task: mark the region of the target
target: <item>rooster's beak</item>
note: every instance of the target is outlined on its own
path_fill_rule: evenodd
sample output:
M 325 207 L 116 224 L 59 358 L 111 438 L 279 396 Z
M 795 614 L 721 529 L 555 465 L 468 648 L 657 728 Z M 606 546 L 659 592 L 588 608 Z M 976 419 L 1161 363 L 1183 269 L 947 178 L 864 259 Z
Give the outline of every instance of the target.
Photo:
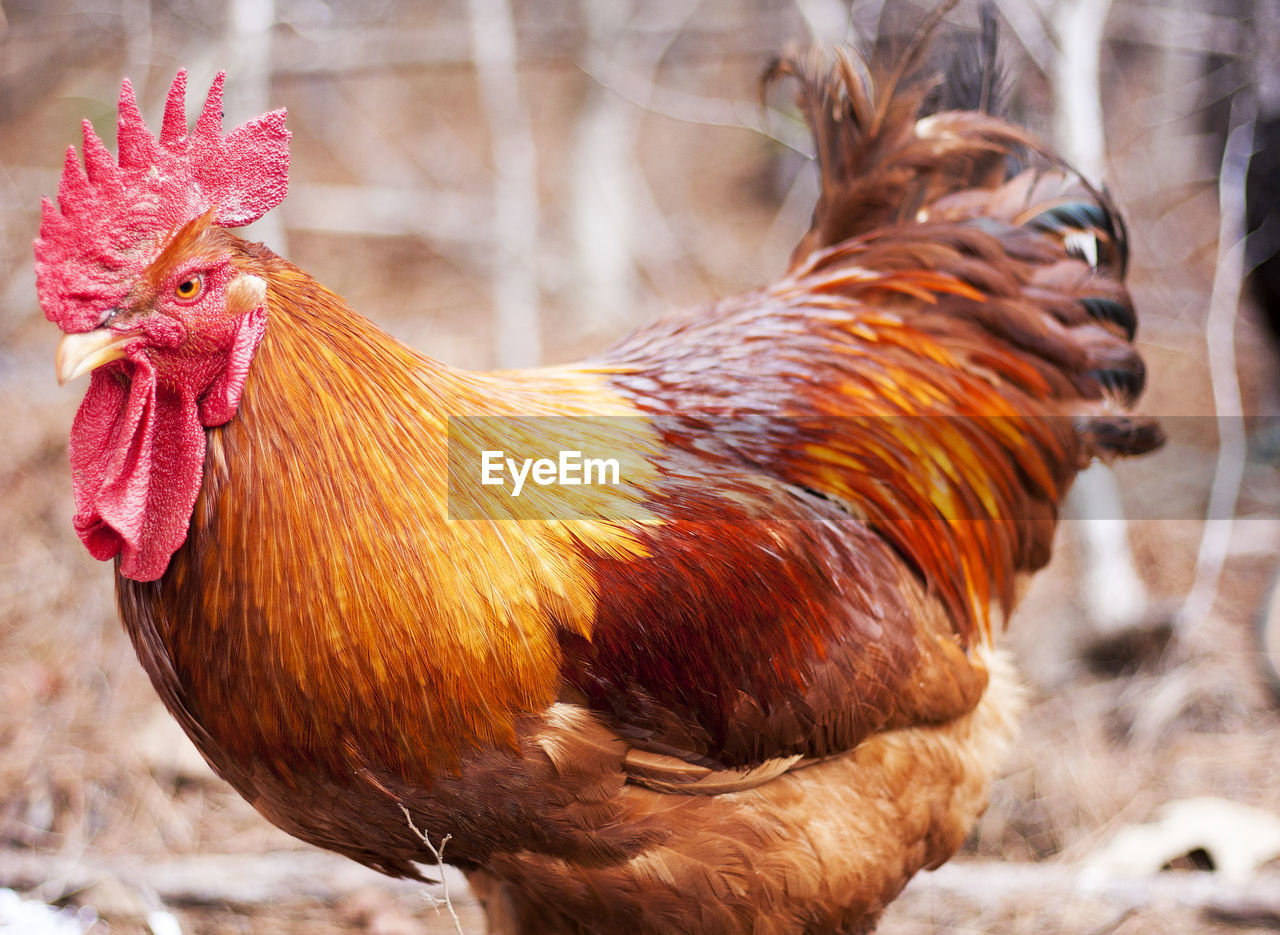
M 104 329 L 97 329 L 91 332 L 66 334 L 60 343 L 56 357 L 56 368 L 58 383 L 62 385 L 113 360 L 119 359 L 125 355 L 124 344 L 137 335 L 127 333 L 123 334 Z

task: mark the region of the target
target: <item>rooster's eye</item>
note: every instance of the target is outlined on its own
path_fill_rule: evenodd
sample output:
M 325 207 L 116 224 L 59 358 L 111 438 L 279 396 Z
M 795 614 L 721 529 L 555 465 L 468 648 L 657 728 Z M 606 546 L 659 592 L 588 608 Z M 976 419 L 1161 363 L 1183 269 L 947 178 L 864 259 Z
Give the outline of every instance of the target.
M 195 275 L 186 279 L 176 286 L 175 290 L 175 294 L 178 299 L 185 301 L 191 301 L 200 295 L 203 287 L 203 281 L 201 275 Z

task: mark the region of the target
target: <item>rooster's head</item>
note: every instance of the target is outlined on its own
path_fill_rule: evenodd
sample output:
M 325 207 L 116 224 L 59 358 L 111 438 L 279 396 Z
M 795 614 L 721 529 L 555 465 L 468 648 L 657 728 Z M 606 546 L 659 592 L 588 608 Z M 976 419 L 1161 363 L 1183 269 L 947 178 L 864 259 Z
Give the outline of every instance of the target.
M 120 573 L 139 580 L 157 579 L 184 538 L 202 476 L 206 428 L 221 425 L 235 415 L 250 362 L 266 328 L 265 282 L 237 265 L 244 244 L 224 229 L 251 223 L 281 202 L 287 192 L 288 138 L 283 109 L 263 115 L 222 135 L 222 73 L 215 80 L 194 128 L 188 131 L 185 108 L 186 73 L 179 72 L 170 90 L 158 139 L 144 124 L 130 82 L 123 82 L 118 113 L 118 162 L 85 120 L 83 169 L 74 147 L 69 148 L 56 204 L 45 198 L 41 230 L 35 245 L 37 289 L 45 315 L 66 333 L 58 352 L 58 377 L 63 382 L 92 370 L 92 382 L 73 425 L 70 451 L 77 508 L 76 529 L 92 554 L 100 560 L 120 556 Z

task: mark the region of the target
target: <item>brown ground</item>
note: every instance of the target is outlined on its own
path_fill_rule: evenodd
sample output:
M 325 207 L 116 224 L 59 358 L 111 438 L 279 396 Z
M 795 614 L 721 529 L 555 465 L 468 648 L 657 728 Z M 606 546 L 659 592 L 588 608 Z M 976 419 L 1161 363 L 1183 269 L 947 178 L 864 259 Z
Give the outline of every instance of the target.
M 163 714 L 114 617 L 109 569 L 91 560 L 73 535 L 65 439 L 84 385 L 57 388 L 51 366 L 57 335 L 35 307 L 28 245 L 38 225 L 38 193 L 55 191 L 60 154 L 86 113 L 103 127 L 122 71 L 149 77 L 148 116 L 177 63 L 194 64 L 193 89 L 204 83 L 200 16 L 195 8 L 156 6 L 149 47 L 153 71 L 128 65 L 120 23 L 54 4 L 8 5 L 9 31 L 0 35 L 0 295 L 0 440 L 0 716 L 0 885 L 40 885 L 43 896 L 94 906 L 118 935 L 146 932 L 142 913 L 160 898 L 128 883 L 192 855 L 270 855 L 302 848 L 267 824 L 205 769 Z M 962 859 L 1061 868 L 1064 876 L 1122 825 L 1145 820 L 1164 801 L 1207 795 L 1280 810 L 1280 716 L 1259 675 L 1252 625 L 1278 562 L 1280 485 L 1272 465 L 1256 459 L 1248 465 L 1241 514 L 1257 517 L 1237 524 L 1219 596 L 1207 618 L 1182 621 L 1164 653 L 1124 657 L 1133 670 L 1115 678 L 1090 673 L 1077 650 L 1089 635 L 1079 591 L 1077 524 L 1065 523 L 1055 565 L 1037 579 L 1008 636 L 1031 688 L 1024 730 Z M 294 193 L 284 210 L 290 257 L 404 339 L 452 363 L 476 367 L 493 363 L 485 253 L 471 244 L 408 236 L 366 237 L 301 229 L 290 212 L 316 183 L 372 184 L 449 189 L 484 204 L 491 176 L 467 67 L 390 65 L 316 75 L 296 54 L 271 86 L 271 105 L 288 104 L 294 133 Z M 652 195 L 635 224 L 639 272 L 634 310 L 605 321 L 576 311 L 568 216 L 571 128 L 591 83 L 573 63 L 571 39 L 549 27 L 535 36 L 524 74 L 536 131 L 544 231 L 542 332 L 548 359 L 566 359 L 674 302 L 694 301 L 750 285 L 780 265 L 806 214 L 777 214 L 798 164 L 750 132 L 640 113 L 634 149 Z M 1108 108 L 1113 180 L 1135 238 L 1134 282 L 1151 380 L 1143 411 L 1173 417 L 1212 415 L 1203 333 L 1217 221 L 1207 159 L 1171 146 L 1149 111 L 1165 80 L 1151 50 L 1136 46 L 1108 65 Z M 961 894 L 924 880 L 891 908 L 882 930 L 903 935 L 948 932 L 1180 933 L 1240 930 L 1171 901 L 1099 899 L 1062 887 L 1017 889 L 997 875 Z M 329 887 L 319 877 L 285 886 L 253 905 L 238 898 L 234 858 L 219 896 L 168 898 L 187 935 L 370 933 L 404 935 L 454 930 L 418 890 L 366 878 Z M 1194 570 L 1213 458 L 1212 423 L 1174 418 L 1168 450 L 1120 473 L 1132 510 L 1135 554 L 1155 602 L 1153 622 L 1174 620 Z M 741 2 L 705 2 L 664 61 L 659 81 L 754 120 L 753 77 L 780 36 L 803 35 L 790 5 L 759 3 L 763 35 L 744 32 Z M 1240 373 L 1250 413 L 1272 412 L 1280 383 L 1259 329 L 1246 319 L 1239 326 Z M 92 890 L 53 871 L 53 858 L 73 858 L 112 869 Z M 322 40 L 278 28 L 285 53 Z M 482 930 L 474 908 L 456 893 L 466 932 Z M 1024 81 L 1033 114 L 1044 98 L 1043 82 Z M 404 29 L 446 27 L 424 12 Z M 351 134 L 373 136 L 354 153 Z

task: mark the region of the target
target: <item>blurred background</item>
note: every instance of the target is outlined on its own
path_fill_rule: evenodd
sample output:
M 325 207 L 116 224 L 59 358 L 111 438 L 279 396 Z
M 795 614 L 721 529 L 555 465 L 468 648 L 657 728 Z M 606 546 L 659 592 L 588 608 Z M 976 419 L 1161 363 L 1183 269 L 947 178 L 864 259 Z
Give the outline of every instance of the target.
M 306 0 L 1 0 L 0 5 L 0 604 L 0 885 L 66 909 L 42 923 L 0 889 L 0 933 L 44 931 L 220 935 L 251 932 L 410 935 L 458 930 L 434 888 L 392 882 L 291 841 L 217 780 L 161 709 L 115 618 L 110 568 L 92 561 L 73 533 L 66 437 L 85 385 L 56 386 L 52 363 L 58 335 L 36 306 L 31 258 L 41 194 L 55 194 L 64 153 L 86 116 L 112 148 L 120 77 L 128 74 L 153 128 L 176 69 L 189 69 L 192 114 L 216 71 L 227 69 L 226 125 L 284 106 L 293 135 L 290 197 L 252 232 L 404 341 L 455 366 L 517 366 L 574 359 L 669 307 L 734 293 L 777 274 L 808 221 L 817 186 L 786 99 L 759 105 L 758 75 L 787 44 L 873 36 L 882 17 L 908 26 L 922 14 L 910 5 L 838 0 Z M 1280 158 L 1262 145 L 1280 143 L 1280 0 L 997 0 L 1011 110 L 1116 196 L 1132 237 L 1131 276 L 1150 379 L 1140 410 L 1166 419 L 1172 443 L 1158 456 L 1088 477 L 1070 509 L 1051 569 L 1037 578 L 1008 635 L 1029 687 L 1027 716 L 988 813 L 957 861 L 914 882 L 885 918 L 882 932 L 1221 932 L 1280 927 L 1280 628 L 1266 614 L 1280 553 L 1280 377 L 1267 310 L 1280 317 L 1276 272 L 1248 273 L 1280 246 Z M 464 932 L 483 931 L 463 883 L 447 877 Z M 965 2 L 948 20 L 972 30 L 978 14 Z M 1247 212 L 1245 178 L 1254 149 L 1254 202 Z

